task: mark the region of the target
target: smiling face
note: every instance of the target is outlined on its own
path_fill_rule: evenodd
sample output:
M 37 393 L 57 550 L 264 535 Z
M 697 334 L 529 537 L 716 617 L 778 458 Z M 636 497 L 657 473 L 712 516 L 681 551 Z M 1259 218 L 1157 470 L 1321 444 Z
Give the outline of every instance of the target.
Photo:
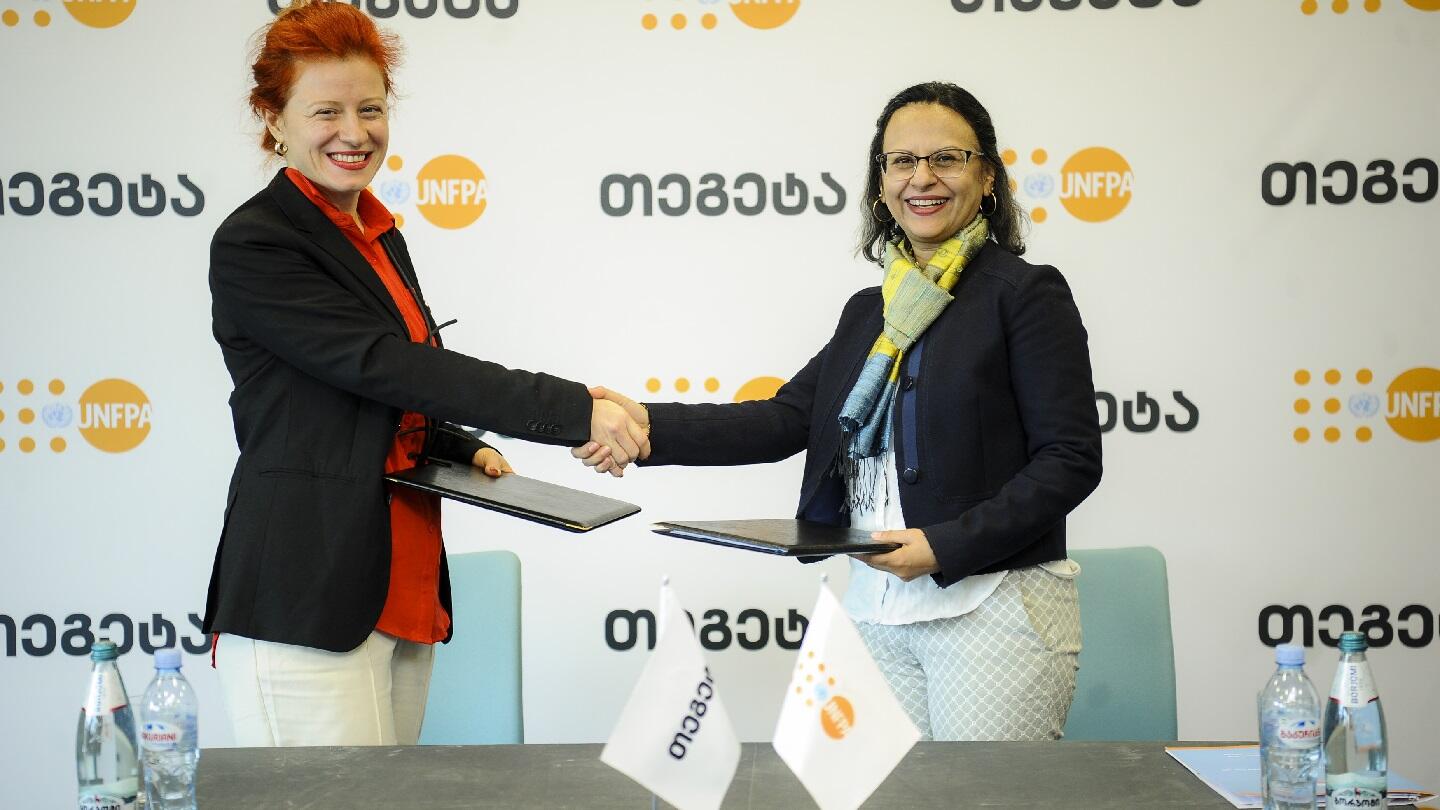
M 993 183 L 993 172 L 982 158 L 972 157 L 961 174 L 953 178 L 938 178 L 927 161 L 920 161 L 910 179 L 881 173 L 881 197 L 918 258 L 924 261 L 942 244 L 956 234 L 974 218 L 983 197 L 989 194 Z M 901 108 L 893 114 L 884 131 L 882 152 L 902 151 L 924 156 L 943 149 L 963 149 L 979 152 L 978 139 L 969 123 L 958 113 L 941 104 L 915 103 Z
M 388 104 L 382 72 L 373 62 L 361 56 L 346 59 L 299 63 L 285 108 L 278 114 L 266 113 L 266 124 L 275 139 L 287 146 L 286 165 L 299 171 L 342 211 L 355 213 L 359 194 L 372 180 L 385 157 L 388 140 Z

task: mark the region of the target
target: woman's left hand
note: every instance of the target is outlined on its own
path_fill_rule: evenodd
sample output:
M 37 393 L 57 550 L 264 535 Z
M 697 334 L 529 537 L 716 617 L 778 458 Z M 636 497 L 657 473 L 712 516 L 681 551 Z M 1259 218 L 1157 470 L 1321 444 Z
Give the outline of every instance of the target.
M 492 478 L 497 478 L 506 473 L 514 473 L 513 469 L 499 452 L 488 446 L 477 451 L 472 458 L 472 465 L 479 468 Z
M 899 542 L 902 548 L 879 554 L 850 555 L 854 558 L 874 568 L 894 575 L 907 582 L 939 571 L 940 567 L 926 536 L 921 529 L 909 529 L 873 532 L 870 537 L 877 542 Z

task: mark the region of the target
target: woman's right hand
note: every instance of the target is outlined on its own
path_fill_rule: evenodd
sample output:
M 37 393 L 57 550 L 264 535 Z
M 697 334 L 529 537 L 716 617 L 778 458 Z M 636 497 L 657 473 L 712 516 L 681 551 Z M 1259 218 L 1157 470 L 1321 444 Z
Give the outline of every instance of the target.
M 609 472 L 616 477 L 622 477 L 625 466 L 633 460 L 642 460 L 648 457 L 650 452 L 649 437 L 649 415 L 644 406 L 623 395 L 600 386 L 588 389 L 595 401 L 592 422 L 603 407 L 607 413 L 612 406 L 622 410 L 631 423 L 639 428 L 641 435 L 634 453 L 628 453 L 625 459 L 615 452 L 615 448 L 592 435 L 592 440 L 585 445 L 572 449 L 572 456 L 581 460 L 585 466 L 593 467 L 597 473 Z M 629 437 L 634 438 L 634 434 L 630 432 Z
M 593 399 L 592 411 L 591 442 L 571 452 L 573 456 L 582 457 L 578 450 L 585 448 L 593 448 L 586 456 L 592 456 L 602 452 L 606 454 L 606 458 L 595 463 L 606 467 L 600 472 L 609 471 L 618 477 L 622 476 L 624 467 L 635 460 L 649 456 L 648 419 L 643 427 L 621 403 L 605 396 L 605 389 L 591 389 Z

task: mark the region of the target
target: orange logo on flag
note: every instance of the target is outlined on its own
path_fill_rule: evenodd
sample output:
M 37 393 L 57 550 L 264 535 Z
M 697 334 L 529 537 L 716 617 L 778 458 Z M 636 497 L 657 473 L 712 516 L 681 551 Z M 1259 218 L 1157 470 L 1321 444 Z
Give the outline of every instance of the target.
M 836 693 L 837 680 L 832 670 L 822 661 L 815 660 L 815 651 L 809 651 L 804 659 L 797 667 L 793 683 L 795 694 L 805 696 L 805 705 L 809 710 L 819 705 L 819 719 L 822 730 L 830 739 L 841 740 L 851 732 L 855 724 L 855 710 L 853 704 L 844 696 Z
M 839 695 L 832 697 L 821 709 L 821 724 L 826 735 L 833 739 L 839 740 L 846 736 L 852 728 L 854 723 L 854 711 L 850 701 Z

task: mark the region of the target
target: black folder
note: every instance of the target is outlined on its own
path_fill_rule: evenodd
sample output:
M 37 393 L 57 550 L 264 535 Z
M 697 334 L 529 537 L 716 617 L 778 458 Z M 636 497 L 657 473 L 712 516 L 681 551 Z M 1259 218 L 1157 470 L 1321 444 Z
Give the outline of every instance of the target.
M 414 468 L 385 476 L 387 481 L 437 494 L 444 497 L 575 532 L 585 532 L 642 511 L 637 505 L 511 473 L 493 479 L 472 465 L 433 460 Z
M 893 542 L 877 542 L 871 539 L 869 531 L 825 525 L 790 519 L 753 519 L 751 520 L 691 522 L 666 521 L 655 524 L 652 530 L 663 535 L 772 554 L 799 557 L 820 557 L 840 554 L 885 552 L 899 548 L 900 544 Z

